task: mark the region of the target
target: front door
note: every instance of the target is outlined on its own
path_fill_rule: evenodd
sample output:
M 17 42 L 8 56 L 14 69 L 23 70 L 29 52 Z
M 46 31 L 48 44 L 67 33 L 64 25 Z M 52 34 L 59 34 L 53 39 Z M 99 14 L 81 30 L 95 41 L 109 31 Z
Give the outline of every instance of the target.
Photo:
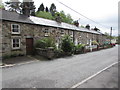
M 33 54 L 33 38 L 26 38 L 26 54 L 29 55 Z

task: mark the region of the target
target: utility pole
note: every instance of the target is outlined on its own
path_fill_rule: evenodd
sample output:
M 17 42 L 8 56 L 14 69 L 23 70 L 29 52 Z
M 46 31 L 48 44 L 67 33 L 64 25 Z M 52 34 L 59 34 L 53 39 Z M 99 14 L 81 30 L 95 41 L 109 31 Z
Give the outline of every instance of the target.
M 111 26 L 110 35 L 110 43 L 111 45 L 111 41 L 112 37 L 111 39 L 112 35 L 112 28 Z

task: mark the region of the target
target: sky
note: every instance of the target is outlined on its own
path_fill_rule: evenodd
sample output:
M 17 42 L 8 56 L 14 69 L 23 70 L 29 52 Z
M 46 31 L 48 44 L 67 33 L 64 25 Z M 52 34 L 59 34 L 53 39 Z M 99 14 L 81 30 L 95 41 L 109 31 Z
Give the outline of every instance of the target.
M 53 2 L 56 6 L 58 11 L 65 10 L 63 11 L 67 14 L 69 13 L 72 17 L 75 20 L 79 20 L 80 25 L 86 26 L 88 24 L 92 27 L 90 28 L 94 28 L 95 26 L 100 29 L 102 33 L 108 32 L 109 34 L 110 32 L 110 27 L 112 27 L 113 28 L 112 33 L 113 37 L 114 36 L 118 35 L 118 4 L 119 0 L 33 0 L 36 7 L 36 9 L 41 5 L 39 4 L 43 3 L 45 7 L 50 7 L 50 6 Z M 83 15 L 93 20 L 98 23 L 95 23 L 89 20 L 78 14 L 61 4 L 58 2 L 61 2 L 78 12 Z M 4 0 L 1 2 L 10 1 L 8 0 Z M 23 0 L 18 0 L 21 1 Z

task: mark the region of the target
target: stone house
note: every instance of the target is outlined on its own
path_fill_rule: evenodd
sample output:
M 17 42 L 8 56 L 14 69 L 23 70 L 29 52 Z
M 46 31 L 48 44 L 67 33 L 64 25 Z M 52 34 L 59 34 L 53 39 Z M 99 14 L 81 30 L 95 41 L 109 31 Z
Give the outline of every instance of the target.
M 66 34 L 71 36 L 71 40 L 77 45 L 78 44 L 89 44 L 90 38 L 91 40 L 95 40 L 98 41 L 102 45 L 106 38 L 105 35 L 97 31 L 91 30 L 89 30 L 85 28 L 81 28 L 74 25 L 69 24 L 65 23 L 61 23 L 54 21 L 41 18 L 37 17 L 31 16 L 28 17 L 22 14 L 14 13 L 16 12 L 11 12 L 4 10 L 1 11 L 2 15 L 0 25 L 0 37 L 2 40 L 1 39 L 2 50 L 0 50 L 2 52 L 0 52 L 3 56 L 15 54 L 21 54 L 28 55 L 32 53 L 33 51 L 34 46 L 36 42 L 36 40 L 51 36 L 55 38 L 56 44 L 57 45 L 61 42 L 61 38 Z

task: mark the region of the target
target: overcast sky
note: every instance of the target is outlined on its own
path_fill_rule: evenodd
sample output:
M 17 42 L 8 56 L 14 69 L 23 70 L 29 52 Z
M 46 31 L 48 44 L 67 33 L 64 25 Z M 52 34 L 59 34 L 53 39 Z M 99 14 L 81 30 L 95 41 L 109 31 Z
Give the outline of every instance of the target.
M 51 3 L 54 3 L 56 6 L 58 11 L 64 10 L 66 14 L 69 13 L 72 17 L 75 20 L 79 20 L 80 25 L 86 26 L 84 25 L 89 24 L 90 24 L 91 28 L 98 27 L 104 34 L 104 32 L 108 32 L 109 34 L 110 30 L 110 27 L 113 27 L 113 35 L 117 35 L 118 33 L 118 4 L 119 0 L 58 0 L 61 2 L 73 9 L 87 17 L 101 24 L 103 25 L 101 25 L 97 24 L 87 19 L 86 19 L 80 15 L 74 12 L 61 4 L 56 0 L 32 0 L 35 2 L 36 8 L 38 8 L 42 2 L 44 5 L 45 6 L 50 7 Z M 5 1 L 10 1 L 8 0 L 2 0 Z M 21 1 L 23 0 L 19 0 Z

